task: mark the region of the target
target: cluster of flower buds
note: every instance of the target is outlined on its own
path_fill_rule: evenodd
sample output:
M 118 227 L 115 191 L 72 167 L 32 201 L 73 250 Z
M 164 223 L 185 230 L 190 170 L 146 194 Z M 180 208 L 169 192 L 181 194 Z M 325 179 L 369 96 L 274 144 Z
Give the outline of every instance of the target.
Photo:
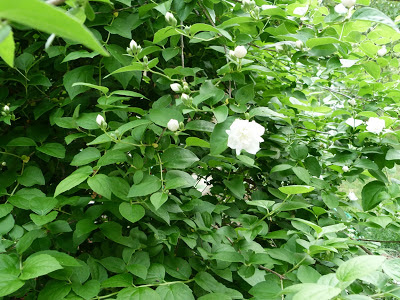
M 342 0 L 340 4 L 336 5 L 334 9 L 336 13 L 340 14 L 344 14 L 348 13 L 348 11 L 354 7 L 356 3 L 356 0 Z
M 381 57 L 387 54 L 387 49 L 385 45 L 383 45 L 382 48 L 377 51 L 377 55 Z
M 138 54 L 140 53 L 142 49 L 140 45 L 139 45 L 133 40 L 132 39 L 129 45 L 129 47 L 127 47 L 127 52 L 128 54 L 133 56 Z
M 241 6 L 242 10 L 250 14 L 250 16 L 256 19 L 258 19 L 260 15 L 260 9 L 256 4 L 254 0 L 242 0 L 242 4 Z
M 169 12 L 168 11 L 165 15 L 165 19 L 167 23 L 173 27 L 176 27 L 177 23 L 177 21 L 173 14 Z
M 171 90 L 177 93 L 181 93 L 181 100 L 184 105 L 189 106 L 192 104 L 192 98 L 190 95 L 191 91 L 188 83 L 187 82 L 183 82 L 183 84 L 176 83 L 170 84 L 170 86 Z
M 10 107 L 7 105 L 5 105 L 2 110 L 1 114 L 4 116 L 8 115 L 10 112 Z

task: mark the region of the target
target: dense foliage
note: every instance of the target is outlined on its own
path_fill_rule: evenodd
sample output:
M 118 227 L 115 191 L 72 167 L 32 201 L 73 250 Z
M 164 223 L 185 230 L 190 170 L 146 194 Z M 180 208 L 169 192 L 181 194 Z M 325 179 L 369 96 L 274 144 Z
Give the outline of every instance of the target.
M 0 295 L 7 299 L 203 299 L 282 299 L 305 300 L 341 299 L 354 300 L 377 299 L 400 299 L 400 261 L 359 236 L 369 227 L 398 231 L 400 183 L 390 178 L 388 171 L 400 162 L 399 124 L 400 82 L 399 69 L 400 31 L 391 19 L 364 0 L 338 2 L 315 0 L 242 1 L 234 0 L 95 0 L 50 1 L 60 7 L 37 0 L 0 0 L 0 102 L 1 106 L 0 173 Z M 363 189 L 344 193 L 338 188 L 344 182 L 363 182 Z

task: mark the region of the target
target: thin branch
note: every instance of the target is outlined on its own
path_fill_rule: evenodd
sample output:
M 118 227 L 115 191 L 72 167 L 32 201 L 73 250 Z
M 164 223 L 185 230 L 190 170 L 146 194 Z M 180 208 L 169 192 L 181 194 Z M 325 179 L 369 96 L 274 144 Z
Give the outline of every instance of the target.
M 259 268 L 260 269 L 270 272 L 277 276 L 282 280 L 286 279 L 286 277 L 285 276 L 278 273 L 272 270 L 260 265 Z
M 373 242 L 388 243 L 400 243 L 400 241 L 393 241 L 381 240 L 365 239 L 356 239 L 359 241 L 364 241 Z
M 200 0 L 199 5 L 202 9 L 204 14 L 207 18 L 213 27 L 216 28 L 216 25 L 208 13 L 202 2 Z M 231 99 L 232 96 L 232 84 L 230 79 L 229 82 L 228 94 Z M 225 44 L 223 45 L 224 49 L 226 58 L 226 62 L 229 63 L 228 54 L 229 53 L 227 48 Z M 223 35 L 219 34 L 217 35 L 221 36 Z
M 181 33 L 180 39 L 181 45 L 181 63 L 183 69 L 185 67 L 184 60 L 184 37 Z M 183 21 L 181 21 L 181 25 L 183 28 Z

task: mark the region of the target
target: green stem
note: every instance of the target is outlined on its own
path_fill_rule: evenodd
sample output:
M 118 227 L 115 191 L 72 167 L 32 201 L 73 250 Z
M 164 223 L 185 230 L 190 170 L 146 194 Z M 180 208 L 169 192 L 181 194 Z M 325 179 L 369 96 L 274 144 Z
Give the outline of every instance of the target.
M 18 155 L 6 152 L 0 151 L 0 154 L 3 154 L 13 156 L 18 158 L 22 160 L 23 159 L 19 156 Z
M 194 279 L 188 279 L 190 280 L 182 281 L 176 281 L 160 283 L 153 284 L 149 284 L 137 286 L 138 287 L 151 287 L 155 286 L 170 285 L 180 283 L 188 283 L 194 281 Z
M 163 192 L 164 190 L 164 186 L 163 173 L 162 162 L 159 154 L 157 151 L 157 156 L 159 161 L 160 171 L 160 176 L 162 187 Z

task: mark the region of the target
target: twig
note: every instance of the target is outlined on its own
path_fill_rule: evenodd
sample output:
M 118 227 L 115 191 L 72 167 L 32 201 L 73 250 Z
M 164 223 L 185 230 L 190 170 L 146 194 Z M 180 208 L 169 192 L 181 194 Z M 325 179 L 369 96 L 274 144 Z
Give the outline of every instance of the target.
M 393 241 L 381 240 L 365 239 L 356 239 L 359 241 L 364 241 L 373 242 L 388 243 L 400 243 L 400 241 Z
M 213 27 L 216 28 L 216 25 L 212 19 L 209 15 L 206 9 L 201 1 L 200 0 L 199 5 L 202 8 L 203 12 Z M 231 99 L 232 96 L 232 84 L 230 79 L 229 82 L 228 94 Z M 229 63 L 228 54 L 228 50 L 225 44 L 223 45 L 224 49 L 226 58 L 226 62 Z M 219 34 L 217 35 L 221 36 L 223 35 Z
M 274 274 L 280 278 L 282 280 L 286 279 L 286 277 L 270 269 L 260 265 L 259 268 L 263 270 L 265 270 Z
M 181 33 L 180 39 L 181 43 L 181 63 L 183 69 L 185 67 L 184 60 L 184 37 Z M 183 28 L 183 21 L 181 21 L 181 25 Z

